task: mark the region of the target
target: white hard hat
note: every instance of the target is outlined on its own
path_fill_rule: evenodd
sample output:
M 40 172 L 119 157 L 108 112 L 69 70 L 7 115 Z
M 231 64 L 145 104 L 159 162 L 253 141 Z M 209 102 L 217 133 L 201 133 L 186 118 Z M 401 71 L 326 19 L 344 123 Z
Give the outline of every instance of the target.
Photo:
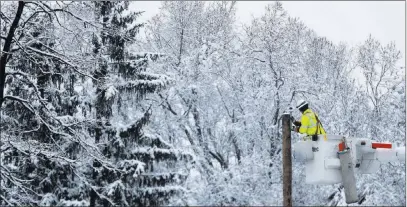
M 303 107 L 303 106 L 308 104 L 309 103 L 304 100 L 299 100 L 296 105 L 297 110 L 298 109 L 302 107 Z

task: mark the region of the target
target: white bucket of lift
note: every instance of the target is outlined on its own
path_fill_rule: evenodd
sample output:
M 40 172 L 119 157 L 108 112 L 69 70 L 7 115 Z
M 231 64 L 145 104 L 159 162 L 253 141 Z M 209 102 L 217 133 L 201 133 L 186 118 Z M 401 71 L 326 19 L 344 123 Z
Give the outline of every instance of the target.
M 293 153 L 294 161 L 304 162 L 309 161 L 310 161 L 314 158 L 314 154 L 312 150 L 312 143 L 310 140 L 304 141 L 300 141 L 294 144 L 293 149 Z
M 336 135 L 326 135 L 328 140 L 324 140 L 324 135 L 319 135 L 318 141 L 308 141 L 312 143 L 313 159 L 306 162 L 306 183 L 311 184 L 324 184 L 328 185 L 342 182 L 341 172 L 340 161 L 337 154 L 338 150 L 338 144 L 341 142 L 342 136 Z

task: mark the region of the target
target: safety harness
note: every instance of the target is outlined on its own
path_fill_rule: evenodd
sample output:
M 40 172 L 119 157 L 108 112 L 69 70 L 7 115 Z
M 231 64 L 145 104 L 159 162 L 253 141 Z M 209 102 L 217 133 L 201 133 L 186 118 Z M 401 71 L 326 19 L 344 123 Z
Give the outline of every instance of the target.
M 309 135 L 305 137 L 311 137 L 313 142 L 318 140 L 318 133 L 320 129 L 319 125 L 320 127 L 320 124 L 322 128 L 323 127 L 322 124 L 319 119 L 315 112 L 313 113 L 314 115 L 316 120 L 316 124 L 315 122 L 317 129 L 316 127 L 316 131 L 314 135 Z M 312 112 L 307 112 L 303 114 L 305 115 L 310 119 L 310 123 L 312 121 L 312 117 L 309 114 Z M 312 126 L 307 126 L 307 133 L 309 129 L 309 128 L 314 127 L 314 125 L 310 125 Z M 326 138 L 325 139 L 326 141 Z

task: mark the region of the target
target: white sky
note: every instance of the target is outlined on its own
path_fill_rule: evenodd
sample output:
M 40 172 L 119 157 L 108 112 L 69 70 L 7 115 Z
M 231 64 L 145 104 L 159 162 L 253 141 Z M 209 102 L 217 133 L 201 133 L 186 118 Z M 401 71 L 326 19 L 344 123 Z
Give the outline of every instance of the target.
M 316 31 L 318 35 L 326 37 L 335 43 L 345 42 L 350 45 L 361 44 L 371 34 L 383 44 L 387 44 L 391 41 L 395 41 L 397 48 L 402 51 L 403 58 L 400 64 L 405 65 L 405 1 L 282 1 L 283 7 L 291 17 L 298 17 L 310 28 Z M 257 17 L 263 14 L 265 5 L 272 3 L 272 1 L 237 1 L 237 19 L 242 23 L 249 23 L 253 15 Z M 159 12 L 160 1 L 133 1 L 131 7 L 138 11 L 143 10 L 146 12 L 142 15 L 142 20 L 147 20 Z

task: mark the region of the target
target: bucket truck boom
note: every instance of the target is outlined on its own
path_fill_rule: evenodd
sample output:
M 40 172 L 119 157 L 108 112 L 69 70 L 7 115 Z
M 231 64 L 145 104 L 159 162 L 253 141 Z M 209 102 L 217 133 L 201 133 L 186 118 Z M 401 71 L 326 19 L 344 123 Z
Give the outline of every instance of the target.
M 393 162 L 405 162 L 405 146 L 401 147 L 396 147 L 391 143 L 384 143 L 376 142 L 372 140 L 364 138 L 347 138 L 337 135 L 319 135 L 318 141 L 302 140 L 294 144 L 294 161 L 305 162 L 306 177 L 305 182 L 309 184 L 326 185 L 339 183 L 343 183 L 347 203 L 353 203 L 358 201 L 356 189 L 355 173 L 368 174 L 375 173 L 380 167 L 380 163 Z

